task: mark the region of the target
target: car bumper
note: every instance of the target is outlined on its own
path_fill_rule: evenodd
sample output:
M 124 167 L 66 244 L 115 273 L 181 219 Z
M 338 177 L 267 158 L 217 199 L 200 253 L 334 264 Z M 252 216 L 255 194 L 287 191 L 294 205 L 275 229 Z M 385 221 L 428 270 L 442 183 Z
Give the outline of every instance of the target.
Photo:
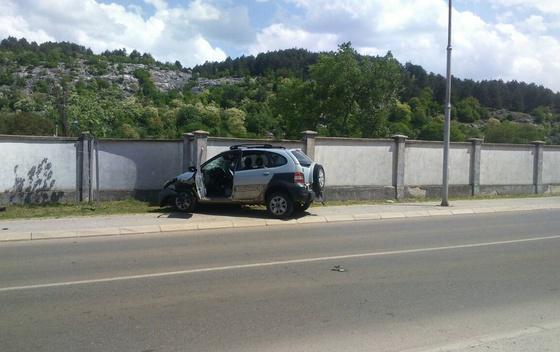
M 305 187 L 295 187 L 291 189 L 290 194 L 294 202 L 303 203 L 312 202 L 315 198 L 315 193 L 311 190 Z

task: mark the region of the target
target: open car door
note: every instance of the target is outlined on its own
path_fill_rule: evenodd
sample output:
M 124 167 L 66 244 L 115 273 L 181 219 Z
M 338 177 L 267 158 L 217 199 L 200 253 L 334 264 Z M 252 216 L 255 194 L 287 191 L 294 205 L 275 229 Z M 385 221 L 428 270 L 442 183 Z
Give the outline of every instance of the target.
M 196 165 L 195 182 L 197 195 L 199 200 L 205 200 L 207 199 L 206 194 L 206 189 L 204 185 L 204 177 L 201 168 L 203 155 L 205 152 L 204 148 L 202 147 L 200 151 L 199 156 L 196 161 Z

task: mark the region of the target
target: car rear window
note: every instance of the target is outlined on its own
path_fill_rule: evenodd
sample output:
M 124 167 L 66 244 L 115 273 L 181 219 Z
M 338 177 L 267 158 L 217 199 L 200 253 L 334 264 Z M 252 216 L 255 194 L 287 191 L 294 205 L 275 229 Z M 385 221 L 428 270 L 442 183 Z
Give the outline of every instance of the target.
M 312 163 L 313 162 L 311 158 L 309 158 L 306 154 L 299 150 L 292 150 L 292 153 L 296 158 L 302 167 L 303 166 L 310 166 Z

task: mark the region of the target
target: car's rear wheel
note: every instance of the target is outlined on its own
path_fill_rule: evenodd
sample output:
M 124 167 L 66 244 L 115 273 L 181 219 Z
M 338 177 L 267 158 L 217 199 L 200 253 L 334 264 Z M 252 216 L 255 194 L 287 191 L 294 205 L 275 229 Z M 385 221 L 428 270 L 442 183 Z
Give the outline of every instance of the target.
M 282 192 L 273 192 L 267 199 L 267 209 L 270 215 L 276 218 L 287 218 L 293 213 L 294 209 L 294 205 L 291 199 L 286 193 Z
M 192 191 L 182 191 L 177 194 L 174 200 L 174 205 L 177 210 L 183 212 L 193 212 L 196 206 L 197 202 L 197 200 L 195 196 Z

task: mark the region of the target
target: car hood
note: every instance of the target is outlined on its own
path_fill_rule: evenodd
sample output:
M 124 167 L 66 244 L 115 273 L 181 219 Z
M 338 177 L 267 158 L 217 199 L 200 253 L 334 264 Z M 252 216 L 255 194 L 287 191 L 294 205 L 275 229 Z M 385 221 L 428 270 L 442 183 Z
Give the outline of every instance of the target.
M 195 173 L 196 172 L 188 171 L 186 172 L 181 174 L 176 177 L 177 180 L 181 182 L 185 182 L 191 180 L 193 177 Z

